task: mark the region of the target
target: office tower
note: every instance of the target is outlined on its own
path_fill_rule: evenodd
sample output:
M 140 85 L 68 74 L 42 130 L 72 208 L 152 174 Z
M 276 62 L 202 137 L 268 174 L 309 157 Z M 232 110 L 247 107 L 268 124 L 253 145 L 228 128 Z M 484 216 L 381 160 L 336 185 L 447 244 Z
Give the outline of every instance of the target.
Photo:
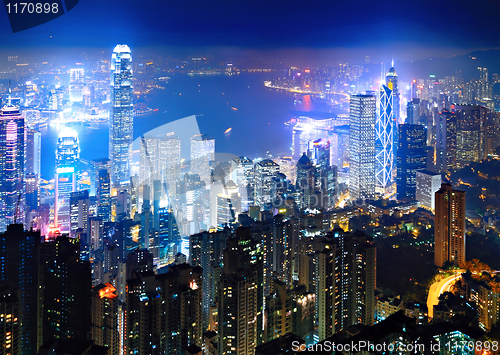
M 407 105 L 407 114 L 406 123 L 409 124 L 417 124 L 419 123 L 420 111 L 420 99 L 416 98 L 413 98 L 412 101 L 408 102 Z
M 399 127 L 398 141 L 397 174 L 397 200 L 408 198 L 412 200 L 416 198 L 416 172 L 426 169 L 427 152 L 426 151 L 426 139 L 427 131 L 425 126 L 416 124 L 401 124 Z
M 279 172 L 279 166 L 273 160 L 265 159 L 255 164 L 254 173 L 254 203 L 259 206 L 261 210 L 265 210 L 265 205 L 271 203 L 273 197 L 270 193 L 271 185 L 271 180 L 274 175 Z
M 352 95 L 350 99 L 350 133 L 349 137 L 350 157 L 349 180 L 349 192 L 351 200 L 366 199 L 374 198 L 375 194 L 375 130 L 376 100 L 375 96 L 369 95 Z
M 316 183 L 317 178 L 316 173 L 317 172 L 315 167 L 306 154 L 304 153 L 297 163 L 296 168 L 296 188 L 300 195 L 299 208 L 303 209 L 309 207 L 318 207 L 317 204 L 315 193 Z M 312 205 L 316 202 L 315 206 Z
M 97 216 L 102 218 L 103 222 L 107 222 L 111 221 L 111 187 L 110 176 L 107 170 L 100 170 L 98 177 L 98 182 L 96 195 L 97 197 Z
M 36 173 L 40 178 L 41 170 L 41 133 L 35 130 L 27 129 L 26 140 L 26 167 L 25 169 L 26 173 Z
M 201 181 L 205 182 L 208 185 L 210 182 L 211 171 L 210 170 L 211 162 L 215 161 L 215 139 L 208 135 L 204 134 L 199 134 L 201 135 L 196 135 L 191 138 L 191 174 L 199 174 Z
M 70 72 L 70 83 L 69 87 L 70 99 L 71 102 L 81 102 L 83 98 L 84 80 L 84 68 L 78 68 L 76 69 L 70 69 L 69 74 Z
M 10 224 L 18 222 L 24 222 L 24 199 L 25 189 L 24 185 L 25 165 L 25 121 L 18 109 L 9 103 L 0 109 L 0 182 L 1 186 L 0 191 L 0 230 L 4 231 Z
M 337 229 L 332 231 L 325 242 L 325 247 L 317 256 L 316 286 L 317 315 L 319 322 L 319 337 L 320 341 L 354 324 L 373 325 L 374 320 L 375 300 L 374 292 L 376 285 L 376 247 L 372 240 L 364 233 L 359 231 L 350 233 Z
M 75 238 L 82 234 L 82 233 L 86 235 L 88 231 L 88 227 L 89 209 L 90 203 L 89 194 L 88 190 L 81 190 L 83 191 L 72 192 L 70 195 L 70 237 Z M 85 237 L 85 242 L 87 240 Z
M 393 93 L 393 108 L 392 113 L 393 117 L 393 121 L 395 125 L 393 129 L 396 130 L 397 128 L 396 124 L 399 124 L 400 120 L 400 94 L 398 88 L 398 78 L 395 69 L 393 65 L 389 70 L 386 75 L 386 87 L 390 89 Z
M 160 173 L 160 179 L 162 183 L 166 183 L 169 194 L 171 196 L 175 195 L 176 182 L 180 177 L 181 155 L 181 141 L 179 137 L 174 134 L 174 132 L 166 133 L 166 137 L 159 138 L 158 147 L 159 158 L 158 169 Z
M 32 211 L 36 211 L 40 203 L 40 199 L 39 178 L 35 172 L 31 174 L 26 174 L 25 183 L 26 181 L 26 212 L 28 213 Z M 29 229 L 29 226 L 26 228 Z
M 451 109 L 457 118 L 456 133 L 456 164 L 458 169 L 464 167 L 472 162 L 476 162 L 486 158 L 489 153 L 492 153 L 493 145 L 488 145 L 487 120 L 488 109 L 480 106 L 456 105 Z
M 465 248 L 466 244 L 465 235 L 466 231 L 465 226 L 465 215 L 466 211 L 465 204 L 465 192 L 452 189 L 452 185 L 443 183 L 435 195 L 435 245 L 434 249 L 435 257 L 435 266 L 442 267 L 447 261 L 460 267 L 464 266 L 466 254 Z
M 395 126 L 393 122 L 394 117 L 393 96 L 393 90 L 383 84 L 380 93 L 380 112 L 375 123 L 375 168 L 376 188 L 378 192 L 384 195 L 386 194 L 393 181 L 394 157 L 394 141 L 395 143 L 394 134 Z
M 103 223 L 102 218 L 96 217 L 91 217 L 89 220 L 89 231 L 88 240 L 90 247 L 90 256 L 93 257 L 96 251 L 102 248 L 104 231 L 103 230 Z
M 238 191 L 238 188 L 235 183 L 230 179 L 223 187 L 223 191 L 217 195 L 216 206 L 216 226 L 222 226 L 230 224 L 234 224 L 237 220 L 239 213 L 241 213 L 241 198 Z
M 106 170 L 111 176 L 111 160 L 107 158 L 103 158 L 99 159 L 91 160 L 90 165 L 90 196 L 97 196 L 97 191 L 99 179 L 99 172 L 102 170 Z
M 217 295 L 218 282 L 221 272 L 221 266 L 223 262 L 223 254 L 226 247 L 226 242 L 231 236 L 231 231 L 228 227 L 222 230 L 210 232 L 205 231 L 190 236 L 190 242 L 189 263 L 194 266 L 200 266 L 203 270 L 203 297 L 202 301 L 203 327 L 205 330 L 209 324 L 209 317 L 210 307 L 216 303 Z
M 70 193 L 76 191 L 76 184 L 78 167 L 80 152 L 78 137 L 76 130 L 66 128 L 61 131 L 58 140 L 56 154 L 55 194 L 54 222 L 54 226 L 59 228 L 62 234 L 70 232 L 70 212 L 69 207 Z
M 172 210 L 166 207 L 161 207 L 158 212 L 159 227 L 157 231 L 158 237 L 159 249 L 159 258 L 170 264 L 175 254 L 180 251 L 181 243 L 181 238 L 178 229 L 177 223 Z
M 419 201 L 419 206 L 425 208 L 434 212 L 435 208 L 435 193 L 440 189 L 442 181 L 441 174 L 437 174 L 426 170 L 416 171 L 416 200 Z
M 232 174 L 231 179 L 240 187 L 244 187 L 253 186 L 254 182 L 254 165 L 252 160 L 243 156 L 239 156 L 241 157 L 236 158 L 231 161 L 231 170 Z
M 90 264 L 80 260 L 80 243 L 76 240 L 65 237 L 57 237 L 54 241 L 42 243 L 40 247 L 39 266 L 42 277 L 42 286 L 41 290 L 43 302 L 43 344 L 55 338 L 60 339 L 87 339 L 90 332 L 91 322 L 90 312 L 91 274 Z
M 260 344 L 263 334 L 263 321 L 262 258 L 258 242 L 252 239 L 250 229 L 239 227 L 236 231 L 236 236 L 228 240 L 224 252 L 224 267 L 218 287 L 218 351 L 220 355 L 233 353 L 251 355 L 255 354 L 255 347 Z
M 457 149 L 457 118 L 456 114 L 445 111 L 438 115 L 438 121 L 436 125 L 436 165 L 435 169 L 437 173 L 446 173 L 453 169 L 456 169 Z
M 110 283 L 105 284 L 101 284 L 92 288 L 91 300 L 92 306 L 92 319 L 91 338 L 94 342 L 94 344 L 108 347 L 109 349 L 107 354 L 112 355 L 120 355 L 120 333 L 118 332 L 119 326 L 119 300 L 116 292 L 116 288 Z
M 111 182 L 113 186 L 121 186 L 130 184 L 130 164 L 132 160 L 133 124 L 133 103 L 132 60 L 130 48 L 126 45 L 117 45 L 113 51 L 111 62 L 111 90 L 110 94 L 111 98 L 110 123 L 109 157 L 111 161 Z
M 202 347 L 202 312 L 201 308 L 202 294 L 202 269 L 198 267 L 191 267 L 188 263 L 178 265 L 170 265 L 168 273 L 156 275 L 151 271 L 135 274 L 133 279 L 127 280 L 127 352 L 142 354 L 173 354 L 184 353 L 186 348 L 193 345 Z
M 0 235 L 0 279 L 13 287 L 20 302 L 22 315 L 20 320 L 22 323 L 22 355 L 29 355 L 36 354 L 38 347 L 42 345 L 42 338 L 41 329 L 38 325 L 42 323 L 42 302 L 40 284 L 41 286 L 41 276 L 39 272 L 38 253 L 41 240 L 40 232 L 28 232 L 23 230 L 23 225 L 19 224 L 12 224 L 7 227 L 7 231 Z
M 14 355 L 18 355 L 22 354 L 22 305 L 16 288 L 6 283 L 0 283 L 0 313 L 2 316 L 2 321 L 0 321 L 0 334 L 5 334 L 0 341 L 0 354 L 4 355 L 9 354 Z

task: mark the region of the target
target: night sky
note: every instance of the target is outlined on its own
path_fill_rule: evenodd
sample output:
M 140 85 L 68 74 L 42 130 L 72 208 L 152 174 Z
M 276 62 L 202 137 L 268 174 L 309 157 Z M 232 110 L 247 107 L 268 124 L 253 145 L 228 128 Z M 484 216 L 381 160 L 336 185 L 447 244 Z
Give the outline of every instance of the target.
M 75 47 L 113 48 L 116 43 L 126 43 L 135 48 L 155 48 L 166 47 L 179 49 L 186 48 L 249 48 L 254 50 L 275 51 L 303 48 L 318 52 L 334 49 L 349 54 L 363 48 L 363 52 L 376 60 L 380 53 L 389 53 L 402 59 L 419 59 L 434 55 L 464 54 L 474 50 L 500 48 L 500 2 L 479 0 L 459 1 L 449 0 L 415 1 L 344 1 L 326 0 L 318 1 L 286 0 L 250 1 L 244 0 L 222 1 L 120 0 L 81 0 L 75 8 L 63 16 L 36 28 L 13 34 L 4 9 L 0 10 L 0 51 L 39 48 Z

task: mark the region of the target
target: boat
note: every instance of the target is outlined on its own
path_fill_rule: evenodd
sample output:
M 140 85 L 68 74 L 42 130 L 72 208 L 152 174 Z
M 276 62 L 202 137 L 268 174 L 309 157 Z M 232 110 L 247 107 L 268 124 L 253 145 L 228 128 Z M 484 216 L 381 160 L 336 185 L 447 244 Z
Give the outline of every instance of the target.
M 231 107 L 231 109 L 237 111 L 238 109 L 234 107 Z
M 225 130 L 224 134 L 230 133 L 232 131 L 232 127 L 229 127 L 229 128 Z

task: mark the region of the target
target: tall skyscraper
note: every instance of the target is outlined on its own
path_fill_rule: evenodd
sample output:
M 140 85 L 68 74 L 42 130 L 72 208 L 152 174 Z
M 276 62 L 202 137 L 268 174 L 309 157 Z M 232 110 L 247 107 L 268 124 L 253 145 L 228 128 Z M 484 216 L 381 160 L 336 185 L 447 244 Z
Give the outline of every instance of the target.
M 35 130 L 29 129 L 28 128 L 26 138 L 26 165 L 25 169 L 26 173 L 36 173 L 40 178 L 41 170 L 41 133 Z
M 349 137 L 350 157 L 349 180 L 349 191 L 351 200 L 374 198 L 375 194 L 375 130 L 376 100 L 375 96 L 369 95 L 352 95 L 350 99 L 350 133 Z
M 97 159 L 91 160 L 90 165 L 90 196 L 96 196 L 97 192 L 100 171 L 104 169 L 108 172 L 111 177 L 111 160 L 107 158 Z
M 398 125 L 401 123 L 400 118 L 400 95 L 398 87 L 398 77 L 395 70 L 393 61 L 391 67 L 386 75 L 386 85 L 392 92 L 393 99 L 392 100 L 392 120 L 393 128 L 392 126 L 393 134 L 393 157 L 397 157 L 398 133 Z
M 70 96 L 70 102 L 81 102 L 83 98 L 84 80 L 84 68 L 78 68 L 76 69 L 70 69 L 70 84 L 69 88 Z
M 393 121 L 394 117 L 394 113 L 393 100 L 394 102 L 393 90 L 383 84 L 380 93 L 380 111 L 375 124 L 375 168 L 376 188 L 378 192 L 384 195 L 387 192 L 393 181 L 394 157 L 394 132 L 395 126 Z
M 262 258 L 258 241 L 252 240 L 250 229 L 239 227 L 236 231 L 236 237 L 227 240 L 224 255 L 224 270 L 221 276 L 218 289 L 218 325 L 219 336 L 218 351 L 220 355 L 231 354 L 240 354 L 251 355 L 255 354 L 255 349 L 263 335 L 262 323 L 263 313 L 263 294 L 262 283 L 263 277 Z
M 102 218 L 103 222 L 107 222 L 111 221 L 111 192 L 110 177 L 108 171 L 103 169 L 99 173 L 97 191 L 96 198 L 97 196 L 97 213 L 98 217 Z
M 487 131 L 488 127 L 487 118 L 488 109 L 480 106 L 464 105 L 455 105 L 452 109 L 457 118 L 456 135 L 456 160 L 457 168 L 463 167 L 469 164 L 486 158 L 488 154 L 493 152 L 494 144 L 488 144 L 489 139 Z
M 255 205 L 259 206 L 261 210 L 264 210 L 266 204 L 270 203 L 272 198 L 271 193 L 271 182 L 272 178 L 275 174 L 279 172 L 279 166 L 273 160 L 265 159 L 255 164 L 254 177 L 254 201 Z
M 117 45 L 113 51 L 111 62 L 111 91 L 110 128 L 109 157 L 111 161 L 111 182 L 113 186 L 123 186 L 130 184 L 130 164 L 132 160 L 133 124 L 133 107 L 132 58 L 130 48 L 126 45 Z
M 376 276 L 376 247 L 371 238 L 362 232 L 348 233 L 336 228 L 325 240 L 325 248 L 317 255 L 317 281 L 316 292 L 317 308 L 319 323 L 319 337 L 320 341 L 354 324 L 373 325 L 374 320 Z
M 416 98 L 413 98 L 413 100 L 407 103 L 407 114 L 406 123 L 409 124 L 417 124 L 419 123 L 420 111 L 420 99 Z
M 425 126 L 416 124 L 399 124 L 398 145 L 397 170 L 397 200 L 408 198 L 411 199 L 416 199 L 416 172 L 426 169 L 427 152 L 426 149 L 426 136 L 427 134 Z
M 444 173 L 456 168 L 457 150 L 457 118 L 456 114 L 445 111 L 438 115 L 438 121 L 436 125 L 436 162 L 435 169 L 437 173 Z
M 465 191 L 454 190 L 450 184 L 442 184 L 441 189 L 435 193 L 435 243 L 434 250 L 435 266 L 442 267 L 447 261 L 460 267 L 464 266 L 466 253 L 466 239 L 465 214 L 466 210 L 465 201 Z
M 86 234 L 88 231 L 89 205 L 90 205 L 89 194 L 88 190 L 81 190 L 83 191 L 72 192 L 70 195 L 70 237 L 75 238 L 78 236 L 78 233 L 82 233 Z
M 209 186 L 211 173 L 210 168 L 211 162 L 215 161 L 215 139 L 208 135 L 204 134 L 199 134 L 201 135 L 196 135 L 191 138 L 191 174 L 198 174 L 201 180 Z
M 25 166 L 25 121 L 17 108 L 9 103 L 0 109 L 0 230 L 4 231 L 8 225 L 14 223 L 17 217 L 17 222 L 24 222 L 24 202 L 25 188 L 24 184 Z
M 76 184 L 78 167 L 80 154 L 80 150 L 77 132 L 71 128 L 66 128 L 61 131 L 58 140 L 56 154 L 55 194 L 54 225 L 57 228 L 58 227 L 61 233 L 69 233 L 70 229 L 70 193 L 76 191 Z
M 32 355 L 37 353 L 37 349 L 42 345 L 42 333 L 39 326 L 42 322 L 42 302 L 40 284 L 41 286 L 41 276 L 39 272 L 39 265 L 38 260 L 41 241 L 40 232 L 25 232 L 21 224 L 9 225 L 7 231 L 0 235 L 0 279 L 4 282 L 8 282 L 15 290 L 21 304 L 22 316 L 21 315 L 22 329 L 22 355 Z
M 110 349 L 108 355 L 120 355 L 120 337 L 122 336 L 119 332 L 119 300 L 116 292 L 116 288 L 110 283 L 95 286 L 92 290 L 92 322 L 91 335 L 92 339 L 96 345 L 106 346 Z

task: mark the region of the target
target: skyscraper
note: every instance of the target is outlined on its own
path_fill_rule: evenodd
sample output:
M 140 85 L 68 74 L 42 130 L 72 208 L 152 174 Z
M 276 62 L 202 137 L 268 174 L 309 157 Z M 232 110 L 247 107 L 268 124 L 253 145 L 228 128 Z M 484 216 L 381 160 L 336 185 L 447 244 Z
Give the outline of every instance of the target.
M 199 134 L 201 135 L 196 135 L 191 138 L 191 174 L 199 174 L 201 181 L 205 182 L 208 185 L 210 181 L 211 172 L 210 171 L 210 166 L 211 162 L 215 160 L 215 139 L 208 135 L 204 134 Z
M 5 230 L 8 225 L 14 223 L 17 215 L 17 221 L 24 222 L 24 199 L 25 189 L 24 185 L 25 165 L 25 121 L 17 108 L 9 103 L 0 109 L 0 213 L 0 230 Z
M 58 140 L 56 154 L 55 196 L 54 222 L 54 226 L 59 228 L 62 233 L 69 233 L 70 229 L 70 193 L 76 191 L 76 183 L 80 152 L 78 137 L 76 130 L 66 128 L 61 131 Z
M 334 229 L 325 241 L 325 248 L 317 255 L 317 276 L 316 298 L 318 305 L 319 331 L 319 340 L 322 340 L 354 324 L 373 325 L 374 320 L 376 279 L 375 274 L 376 266 L 376 247 L 371 238 L 364 233 L 359 231 L 352 233 L 345 232 L 339 229 Z
M 434 212 L 435 208 L 435 193 L 439 190 L 441 186 L 442 180 L 441 174 L 434 173 L 426 170 L 416 171 L 416 199 L 419 203 L 420 207 L 425 208 Z
M 120 354 L 120 339 L 121 335 L 118 331 L 119 319 L 119 300 L 116 293 L 116 289 L 111 283 L 96 285 L 92 290 L 92 322 L 91 335 L 96 345 L 106 346 L 110 348 L 109 355 L 116 355 Z
M 265 159 L 255 164 L 254 177 L 254 201 L 255 205 L 259 206 L 261 210 L 264 210 L 266 204 L 270 203 L 272 198 L 271 193 L 271 182 L 272 178 L 275 174 L 279 172 L 279 166 L 273 160 Z
M 26 168 L 25 166 L 26 173 L 36 173 L 40 179 L 41 169 L 41 133 L 35 130 L 29 129 L 28 128 L 26 138 Z
M 90 205 L 89 194 L 88 190 L 81 190 L 83 191 L 72 192 L 70 195 L 70 237 L 75 238 L 78 236 L 78 233 L 82 233 L 86 234 L 88 231 L 89 205 Z
M 394 155 L 394 133 L 395 125 L 393 124 L 394 114 L 393 100 L 394 102 L 393 90 L 383 84 L 380 93 L 380 111 L 375 124 L 375 168 L 376 188 L 378 193 L 385 194 L 393 181 Z
M 407 103 L 407 116 L 406 123 L 411 124 L 417 124 L 419 123 L 420 111 L 420 99 L 418 98 L 413 98 L 413 100 L 412 101 Z
M 350 157 L 349 182 L 349 191 L 351 200 L 364 199 L 369 199 L 375 197 L 375 130 L 376 100 L 375 96 L 369 95 L 352 95 L 350 99 L 350 133 L 349 137 Z
M 70 102 L 81 102 L 83 98 L 84 80 L 84 68 L 78 68 L 76 69 L 70 69 L 70 84 L 69 88 L 70 96 Z
M 416 172 L 426 169 L 426 160 L 427 156 L 426 147 L 426 130 L 425 126 L 416 124 L 399 124 L 397 167 L 397 200 L 408 198 L 416 199 Z
M 113 186 L 121 186 L 129 184 L 130 180 L 130 163 L 132 159 L 133 125 L 133 105 L 132 60 L 130 48 L 126 45 L 117 45 L 113 51 L 111 62 L 111 89 L 110 130 L 109 153 L 112 168 L 111 177 L 111 182 Z
M 456 168 L 457 152 L 457 118 L 456 114 L 445 111 L 438 115 L 438 121 L 436 125 L 436 165 L 435 169 L 437 173 L 444 173 Z
M 465 261 L 465 250 L 466 246 L 465 235 L 466 231 L 465 226 L 465 191 L 454 190 L 450 184 L 442 184 L 441 189 L 435 193 L 435 244 L 434 248 L 435 266 L 442 267 L 446 262 L 450 262 L 455 265 L 462 267 Z
M 391 117 L 393 128 L 392 126 L 393 134 L 393 157 L 397 157 L 398 133 L 398 126 L 401 122 L 400 121 L 400 95 L 398 87 L 398 77 L 395 70 L 393 61 L 391 67 L 386 75 L 386 85 L 392 92 L 393 99 L 392 100 L 392 119 Z
M 104 170 L 108 171 L 109 175 L 111 175 L 111 160 L 107 158 L 97 159 L 91 160 L 90 165 L 90 196 L 96 196 L 97 192 L 99 177 L 99 172 L 104 169 Z

